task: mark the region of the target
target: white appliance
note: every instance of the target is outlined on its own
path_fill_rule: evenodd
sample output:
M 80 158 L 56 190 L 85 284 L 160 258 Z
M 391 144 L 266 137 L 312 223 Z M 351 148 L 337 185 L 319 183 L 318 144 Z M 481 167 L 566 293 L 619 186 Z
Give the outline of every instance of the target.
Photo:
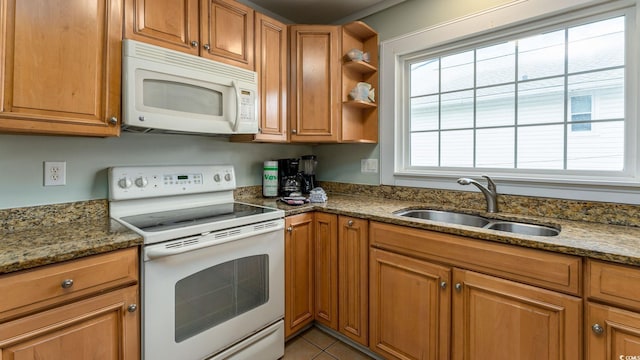
M 132 40 L 126 39 L 123 43 L 123 96 L 123 130 L 145 132 L 151 131 L 208 134 L 237 134 L 258 132 L 257 103 L 257 76 L 256 72 L 188 54 Z
M 144 237 L 141 261 L 142 358 L 147 360 L 246 359 L 278 359 L 284 355 L 284 211 L 234 201 L 233 192 L 236 186 L 233 166 L 148 166 L 144 167 L 114 167 L 109 169 L 110 216 Z

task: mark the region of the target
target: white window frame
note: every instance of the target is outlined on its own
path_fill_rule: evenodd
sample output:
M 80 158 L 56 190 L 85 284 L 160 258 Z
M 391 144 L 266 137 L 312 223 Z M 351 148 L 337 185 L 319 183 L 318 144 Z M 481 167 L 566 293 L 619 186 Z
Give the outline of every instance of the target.
M 627 14 L 632 31 L 626 44 L 625 79 L 625 118 L 632 121 L 625 121 L 625 154 L 633 154 L 625 160 L 625 172 L 614 176 L 609 173 L 592 172 L 587 175 L 567 171 L 562 177 L 552 173 L 538 170 L 522 170 L 486 173 L 498 183 L 498 192 L 507 194 L 640 204 L 640 154 L 638 147 L 640 136 L 638 109 L 639 60 L 640 22 L 640 0 L 516 0 L 503 5 L 413 33 L 382 42 L 380 46 L 380 121 L 381 125 L 380 138 L 381 183 L 387 185 L 420 187 L 457 190 L 472 190 L 455 183 L 458 177 L 478 177 L 486 172 L 481 169 L 467 168 L 440 170 L 408 169 L 403 166 L 409 163 L 403 144 L 403 137 L 409 132 L 403 119 L 408 119 L 408 90 L 405 85 L 405 59 L 416 53 L 431 49 L 445 50 L 457 47 L 464 43 L 474 44 L 473 38 L 482 37 L 483 42 L 504 37 L 511 33 L 516 34 L 531 28 L 527 23 L 535 21 L 535 27 L 543 27 L 616 11 Z

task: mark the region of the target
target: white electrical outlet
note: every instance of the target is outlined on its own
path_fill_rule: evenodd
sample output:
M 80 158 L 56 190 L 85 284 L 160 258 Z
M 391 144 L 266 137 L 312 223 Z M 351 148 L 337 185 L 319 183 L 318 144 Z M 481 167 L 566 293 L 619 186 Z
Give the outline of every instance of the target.
M 66 161 L 51 162 L 53 161 L 44 161 L 44 186 L 57 186 L 66 185 Z

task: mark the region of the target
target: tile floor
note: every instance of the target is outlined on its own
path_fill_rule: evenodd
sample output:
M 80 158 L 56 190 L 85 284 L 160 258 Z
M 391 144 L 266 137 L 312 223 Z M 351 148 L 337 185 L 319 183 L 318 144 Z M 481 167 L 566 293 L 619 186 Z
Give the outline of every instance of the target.
M 285 345 L 285 353 L 282 360 L 369 360 L 374 359 L 324 332 L 315 327 L 311 327 L 300 335 L 288 341 Z

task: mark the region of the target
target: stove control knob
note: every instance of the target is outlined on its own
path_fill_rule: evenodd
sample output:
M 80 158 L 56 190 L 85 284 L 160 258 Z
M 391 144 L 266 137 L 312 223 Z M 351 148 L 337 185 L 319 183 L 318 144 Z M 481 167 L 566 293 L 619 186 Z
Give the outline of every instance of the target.
M 135 181 L 136 186 L 142 188 L 146 187 L 148 185 L 148 181 L 146 177 L 138 177 Z
M 231 182 L 232 177 L 231 179 L 231 175 L 230 173 L 226 173 L 224 177 L 225 181 L 229 182 L 230 180 Z
M 130 188 L 133 184 L 131 180 L 129 178 L 125 177 L 123 178 L 121 178 L 118 182 L 119 187 L 125 189 L 126 189 Z
M 214 177 L 214 181 L 216 182 L 220 182 L 221 178 L 219 174 L 215 174 Z

